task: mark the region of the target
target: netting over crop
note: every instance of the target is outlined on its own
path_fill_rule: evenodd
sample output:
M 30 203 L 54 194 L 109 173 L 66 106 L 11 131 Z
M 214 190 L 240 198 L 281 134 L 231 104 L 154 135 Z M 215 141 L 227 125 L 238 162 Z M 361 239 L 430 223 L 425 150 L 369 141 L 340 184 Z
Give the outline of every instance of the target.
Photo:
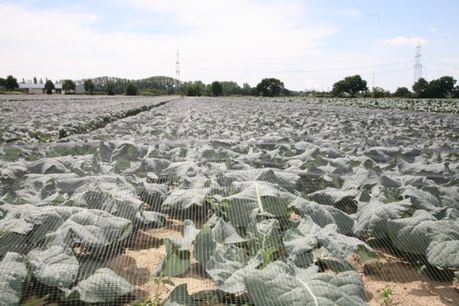
M 396 303 L 407 305 L 426 305 L 459 304 L 455 271 L 459 270 L 459 121 L 456 114 L 361 108 L 290 99 L 279 102 L 267 99 L 155 98 L 77 99 L 30 100 L 5 97 L 0 99 L 0 305 L 82 305 L 95 303 L 109 305 L 373 305 Z M 457 102 L 447 106 L 457 112 Z

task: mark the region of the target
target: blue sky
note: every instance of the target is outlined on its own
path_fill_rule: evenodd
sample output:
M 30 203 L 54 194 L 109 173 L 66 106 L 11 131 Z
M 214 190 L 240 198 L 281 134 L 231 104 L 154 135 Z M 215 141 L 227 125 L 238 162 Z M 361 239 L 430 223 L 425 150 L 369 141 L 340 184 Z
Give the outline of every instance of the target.
M 0 1 L 0 26 L 12 31 L 0 33 L 0 74 L 13 74 L 19 78 L 31 79 L 35 76 L 54 79 L 69 78 L 76 79 L 106 75 L 133 78 L 161 75 L 175 76 L 175 52 L 180 50 L 181 80 L 230 80 L 255 85 L 262 77 L 279 77 L 290 89 L 329 89 L 334 82 L 348 75 L 361 74 L 370 84 L 393 90 L 398 86 L 411 86 L 413 82 L 415 46 L 421 44 L 424 76 L 429 80 L 446 74 L 459 78 L 459 45 L 456 33 L 459 23 L 454 15 L 459 11 L 459 2 L 454 0 L 422 1 L 376 1 L 350 0 L 346 1 L 292 0 L 277 1 L 241 0 L 159 0 L 27 1 Z

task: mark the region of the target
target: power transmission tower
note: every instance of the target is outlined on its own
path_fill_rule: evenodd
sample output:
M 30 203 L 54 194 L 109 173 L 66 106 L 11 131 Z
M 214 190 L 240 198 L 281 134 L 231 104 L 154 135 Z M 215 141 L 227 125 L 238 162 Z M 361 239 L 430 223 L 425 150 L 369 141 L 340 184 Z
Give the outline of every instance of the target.
M 422 72 L 423 66 L 422 68 L 421 59 L 422 55 L 421 54 L 421 46 L 418 44 L 416 48 L 415 63 L 414 76 L 414 80 L 415 84 L 421 77 L 422 79 Z
M 177 50 L 176 57 L 176 79 L 179 84 L 180 82 L 180 62 L 179 53 Z

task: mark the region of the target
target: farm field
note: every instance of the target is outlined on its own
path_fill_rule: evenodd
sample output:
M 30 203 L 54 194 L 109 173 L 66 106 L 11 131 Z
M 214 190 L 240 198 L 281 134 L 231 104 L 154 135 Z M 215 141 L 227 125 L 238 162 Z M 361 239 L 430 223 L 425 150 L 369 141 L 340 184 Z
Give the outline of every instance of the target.
M 254 97 L 248 98 L 253 101 L 262 101 L 266 100 L 282 102 L 284 101 L 297 102 L 301 101 L 305 103 L 312 104 L 328 105 L 352 107 L 377 109 L 402 110 L 421 112 L 434 112 L 459 113 L 459 99 L 412 99 L 390 98 L 382 98 L 378 99 L 370 98 L 335 98 L 289 97 L 272 98 Z
M 0 96 L 0 125 L 2 129 L 0 133 L 0 143 L 5 142 L 19 141 L 48 142 L 77 133 L 86 133 L 94 129 L 99 128 L 111 122 L 149 109 L 168 100 L 174 99 L 176 97 L 158 97 L 154 98 L 110 96 L 72 96 L 64 95 L 53 97 L 40 95 L 36 96 Z
M 102 303 L 113 305 L 384 305 L 458 305 L 459 235 L 459 125 L 457 100 L 409 102 L 393 100 L 365 100 L 285 98 L 181 98 L 73 97 L 0 98 L 0 305 L 36 304 L 75 305 Z

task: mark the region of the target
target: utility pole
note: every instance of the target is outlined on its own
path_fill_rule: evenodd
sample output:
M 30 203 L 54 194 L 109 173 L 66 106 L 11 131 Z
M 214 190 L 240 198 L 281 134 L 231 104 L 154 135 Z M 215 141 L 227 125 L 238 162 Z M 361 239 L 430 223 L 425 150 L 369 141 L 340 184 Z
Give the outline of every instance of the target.
M 179 84 L 180 82 L 180 62 L 179 53 L 177 50 L 176 57 L 176 79 Z
M 414 83 L 416 83 L 421 77 L 422 79 L 422 70 L 423 68 L 421 62 L 422 55 L 421 54 L 421 46 L 419 43 L 416 48 L 415 62 L 414 77 Z
M 176 56 L 176 74 L 175 87 L 176 93 L 179 93 L 180 87 L 180 59 L 178 50 L 177 49 Z

